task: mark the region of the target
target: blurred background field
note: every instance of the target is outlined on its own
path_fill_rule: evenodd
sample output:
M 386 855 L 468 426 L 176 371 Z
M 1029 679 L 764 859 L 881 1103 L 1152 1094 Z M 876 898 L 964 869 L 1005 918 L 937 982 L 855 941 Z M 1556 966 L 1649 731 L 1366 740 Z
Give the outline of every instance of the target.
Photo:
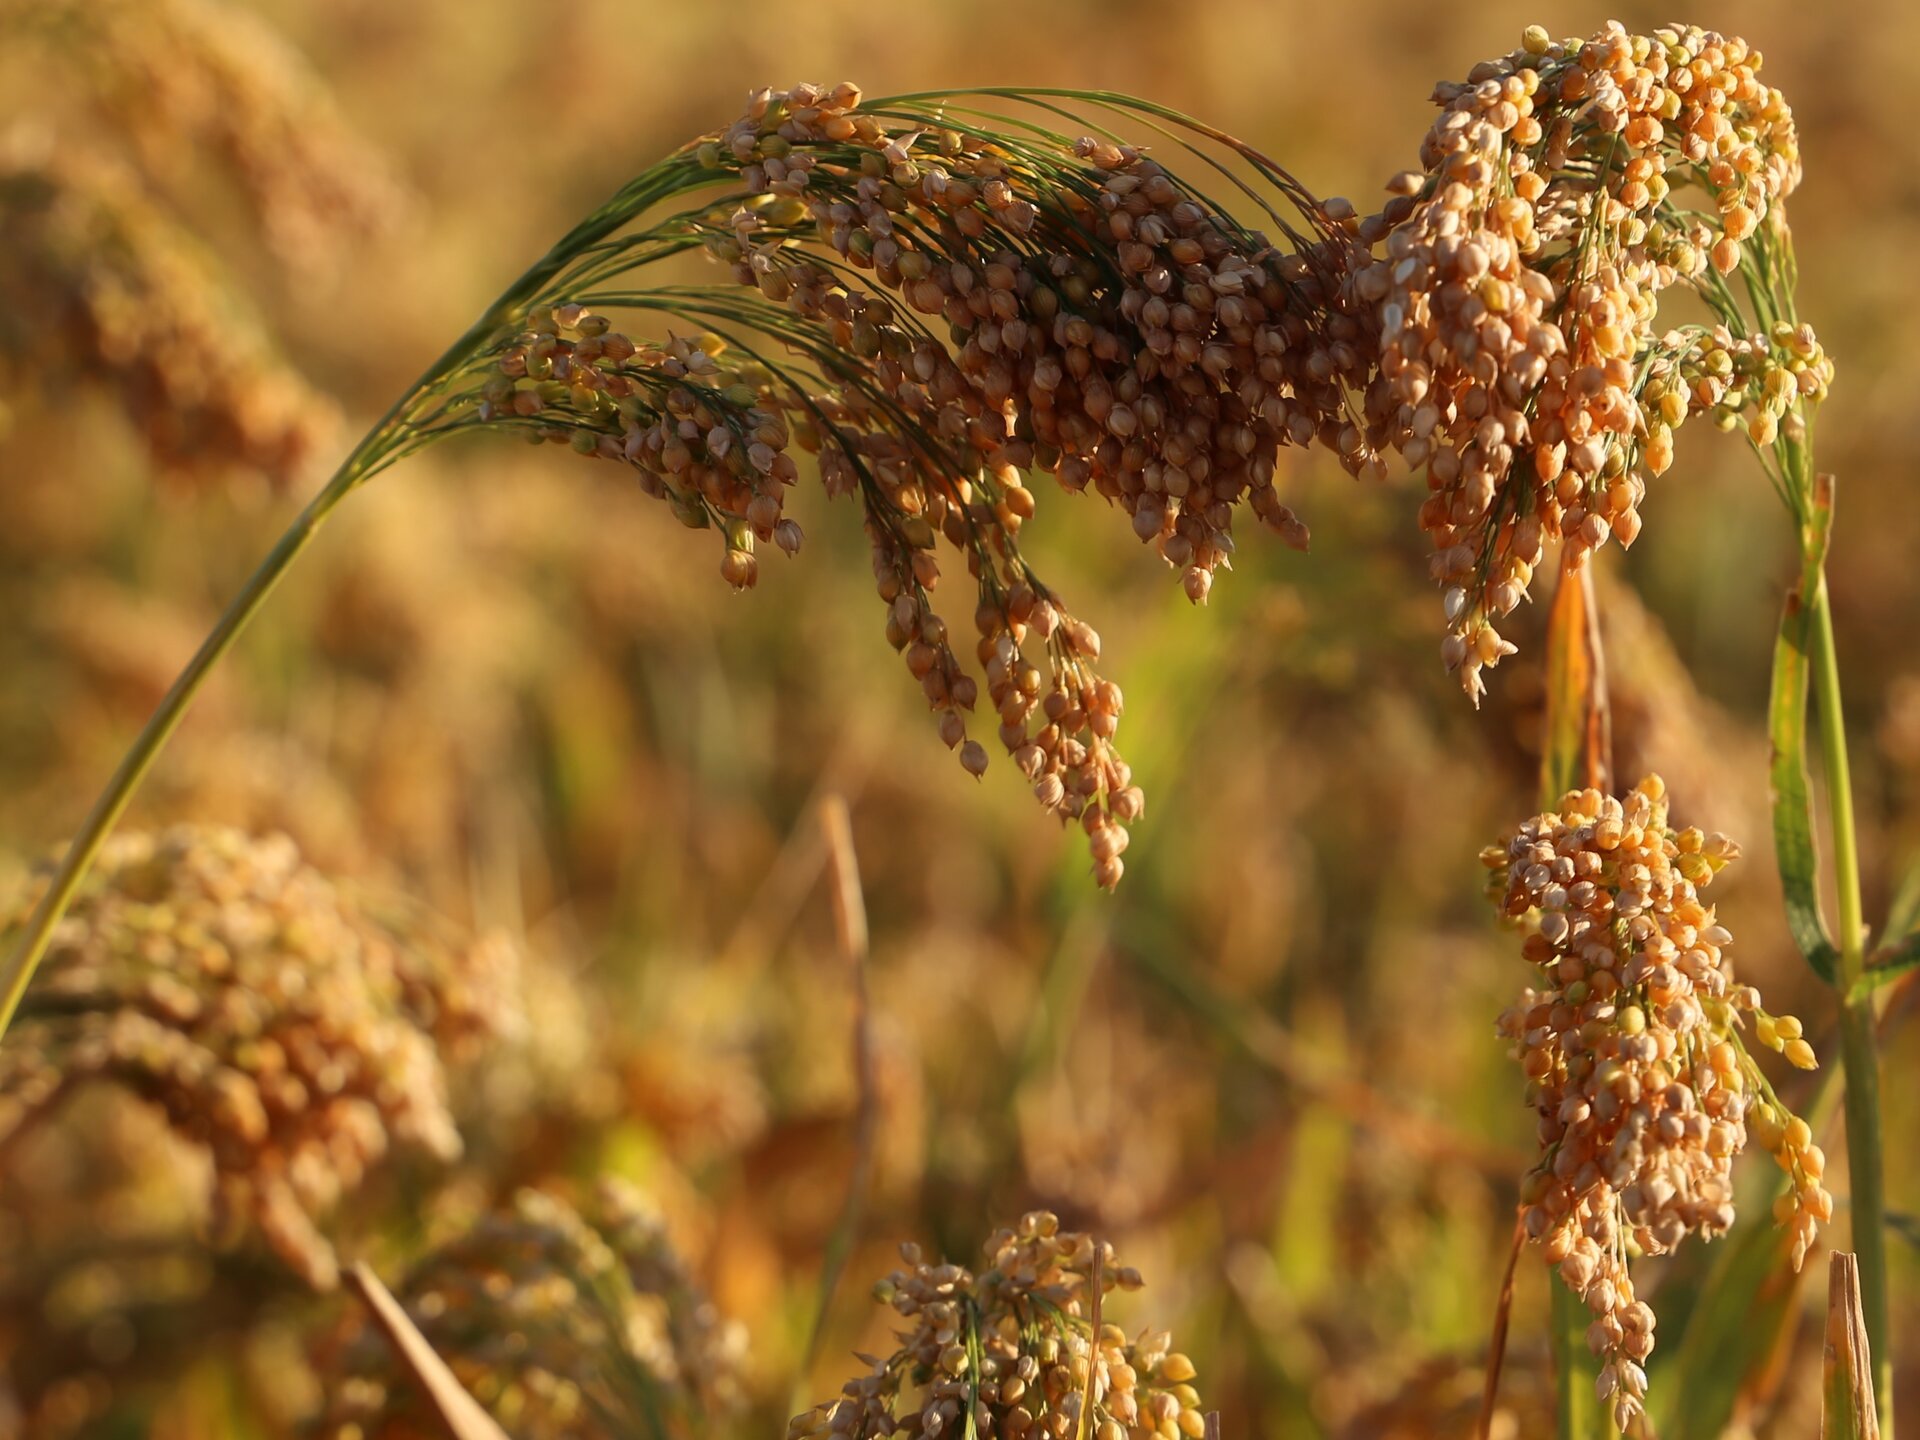
M 720 1313 L 744 1327 L 740 1409 L 713 1433 L 776 1434 L 793 1399 L 830 1396 L 886 1331 L 866 1292 L 905 1239 L 968 1261 L 993 1224 L 1040 1206 L 1114 1241 L 1148 1287 L 1117 1302 L 1122 1324 L 1171 1326 L 1232 1435 L 1465 1436 L 1533 1129 L 1492 1025 L 1524 977 L 1481 900 L 1475 854 L 1535 798 L 1541 609 L 1476 717 L 1437 662 L 1438 613 L 1406 479 L 1368 486 L 1290 450 L 1282 492 L 1315 529 L 1310 556 L 1253 536 L 1202 610 L 1095 496 L 1048 498 L 1027 547 L 1101 634 L 1129 704 L 1123 741 L 1150 800 L 1117 895 L 1094 889 L 1081 843 L 1042 819 L 1003 760 L 976 785 L 950 759 L 884 642 L 855 513 L 803 485 L 792 503 L 810 544 L 736 597 L 714 575 L 718 552 L 611 471 L 490 439 L 448 445 L 402 465 L 349 502 L 190 718 L 127 822 L 286 831 L 317 870 L 508 937 L 524 956 L 525 1028 L 454 1075 L 465 1158 L 388 1164 L 330 1220 L 338 1248 L 392 1273 L 455 1218 L 523 1186 L 632 1182 Z M 733 116 L 750 85 L 855 79 L 871 94 L 973 84 L 1100 86 L 1200 114 L 1366 209 L 1417 150 L 1432 88 L 1541 22 L 1558 35 L 1675 19 L 1648 7 L 1057 1 L 902 7 L 304 0 L 231 7 L 238 87 L 196 95 L 166 51 L 145 76 L 110 48 L 172 6 L 0 3 L 0 279 L 0 859 L 8 887 L 69 832 L 199 637 L 339 451 L 526 262 L 635 170 Z M 1891 4 L 1696 4 L 1679 18 L 1747 35 L 1797 110 L 1808 178 L 1792 202 L 1804 308 L 1839 366 L 1820 441 L 1842 487 L 1832 577 L 1874 919 L 1920 853 L 1920 409 L 1919 10 Z M 0 1434 L 286 1435 L 320 1403 L 310 1358 L 346 1299 L 313 1297 L 264 1251 L 206 1252 L 196 1185 L 137 1112 L 94 1097 L 4 1153 L 0 1242 Z M 1648 498 L 1646 538 L 1601 567 L 1623 778 L 1659 769 L 1682 817 L 1741 839 L 1748 855 L 1717 888 L 1744 974 L 1819 1037 L 1832 1018 L 1786 936 L 1770 854 L 1762 721 L 1772 632 L 1793 561 L 1785 515 L 1740 451 L 1698 426 Z M 23 260 L 49 220 L 24 176 L 57 161 L 108 175 L 124 223 L 178 239 L 177 287 L 207 287 L 178 360 L 253 431 L 156 434 L 135 376 L 116 394 L 88 384 L 45 274 Z M 853 1001 L 821 881 L 820 798 L 847 796 L 870 911 L 879 1122 L 870 1200 L 811 1375 L 801 1366 L 824 1252 L 854 1163 Z M 1920 1036 L 1901 999 L 1885 1051 L 1898 1365 L 1907 1408 L 1920 1398 Z M 1800 1437 L 1815 1426 L 1819 1283 L 1778 1347 L 1728 1371 L 1733 1433 Z M 1548 1394 L 1541 1267 L 1523 1261 L 1500 1434 L 1539 1435 Z M 1647 1269 L 1670 1365 L 1690 1294 L 1735 1235 Z M 237 145 L 248 84 L 301 100 L 285 128 Z M 234 308 L 258 312 L 258 350 L 244 351 Z

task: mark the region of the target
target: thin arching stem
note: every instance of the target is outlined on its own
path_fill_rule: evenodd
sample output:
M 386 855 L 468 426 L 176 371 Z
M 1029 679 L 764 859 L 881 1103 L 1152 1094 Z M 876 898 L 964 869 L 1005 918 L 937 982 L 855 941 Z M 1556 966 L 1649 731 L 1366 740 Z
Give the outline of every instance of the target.
M 673 193 L 707 183 L 708 178 L 683 153 L 645 173 L 573 230 L 530 268 L 405 392 L 359 442 L 320 491 L 297 516 L 222 615 L 134 741 L 68 847 L 45 892 L 0 970 L 0 1037 L 10 1025 L 59 924 L 107 838 L 216 666 L 230 651 L 342 499 L 409 449 L 408 421 L 556 279 L 584 253 L 626 226 L 639 214 Z

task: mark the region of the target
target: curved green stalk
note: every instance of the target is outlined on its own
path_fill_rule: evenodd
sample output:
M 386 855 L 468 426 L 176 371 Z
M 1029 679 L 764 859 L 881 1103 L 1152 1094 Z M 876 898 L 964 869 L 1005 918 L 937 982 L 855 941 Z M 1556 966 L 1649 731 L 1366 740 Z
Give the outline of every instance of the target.
M 207 678 L 319 530 L 327 516 L 352 485 L 350 471 L 344 466 L 294 521 L 222 616 L 161 702 L 122 761 L 76 835 L 0 975 L 0 1035 L 11 1022 L 60 921 L 106 839 Z
M 1835 994 L 1843 1075 L 1852 1229 L 1882 1435 L 1892 1440 L 1894 1428 L 1885 1230 L 1884 1163 L 1874 1005 L 1870 987 L 1864 984 L 1869 937 L 1862 906 L 1859 855 L 1841 689 L 1825 566 L 1833 503 L 1833 479 L 1814 470 L 1811 409 L 1795 402 L 1798 425 L 1783 426 L 1769 453 L 1756 445 L 1762 465 L 1793 510 L 1800 537 L 1801 577 L 1788 603 L 1775 653 L 1771 715 L 1776 854 L 1787 899 L 1789 926 L 1810 967 Z M 1794 289 L 1797 272 L 1790 241 L 1783 230 L 1762 229 L 1741 266 L 1760 330 L 1795 322 Z M 1812 838 L 1812 806 L 1806 783 L 1804 730 L 1809 688 L 1818 720 L 1832 841 L 1839 935 L 1830 938 L 1820 911 L 1817 855 Z M 1739 307 L 1726 295 L 1708 301 L 1729 323 L 1740 323 Z
M 1851 1223 L 1882 1434 L 1892 1440 L 1894 1428 L 1882 1130 L 1874 997 L 1864 982 L 1869 936 L 1863 909 L 1858 845 L 1842 694 L 1826 570 L 1834 485 L 1832 477 L 1814 473 L 1810 419 L 1797 434 L 1784 434 L 1776 448 L 1781 481 L 1794 504 L 1801 538 L 1802 573 L 1796 598 L 1791 596 L 1775 658 L 1774 712 L 1769 721 L 1775 748 L 1776 838 L 1798 836 L 1798 846 L 1780 845 L 1778 855 L 1793 929 L 1810 965 L 1835 994 L 1843 1081 Z M 1805 793 L 1804 723 L 1809 691 L 1818 723 L 1832 843 L 1838 934 L 1830 939 L 1818 910 L 1818 856 L 1812 844 L 1810 797 Z M 1798 771 L 1800 791 L 1779 785 L 1781 775 Z
M 683 153 L 642 175 L 574 229 L 529 269 L 419 378 L 357 444 L 320 491 L 297 516 L 225 611 L 142 729 L 68 847 L 45 892 L 0 971 L 0 1038 L 10 1025 L 59 924 L 109 834 L 218 663 L 228 653 L 336 507 L 350 492 L 413 448 L 418 435 L 408 424 L 504 325 L 511 323 L 575 262 L 651 206 L 674 193 L 706 182 L 708 178 Z
M 728 172 L 701 155 L 713 146 L 693 144 L 640 174 L 572 230 L 518 280 L 443 354 L 360 441 L 327 483 L 299 515 L 229 606 L 140 733 L 75 836 L 20 937 L 0 968 L 0 1035 L 4 1035 L 62 919 L 107 837 L 206 681 L 340 502 L 380 470 L 448 433 L 470 426 L 454 407 L 473 396 L 451 396 L 455 383 L 476 373 L 476 364 L 499 335 L 530 309 L 599 284 L 655 259 L 695 247 L 700 211 L 665 216 L 651 227 L 622 234 L 639 217 L 677 195 L 722 186 Z M 943 108 L 971 96 L 1020 101 L 1079 121 L 1063 100 L 1151 122 L 1165 135 L 1180 129 L 1227 146 L 1300 209 L 1319 234 L 1327 223 L 1298 182 L 1253 150 L 1206 125 L 1149 103 L 1095 91 L 986 89 L 899 97 L 880 104 L 904 107 L 923 123 L 938 125 Z M 1037 150 L 1026 158 L 1053 171 L 1063 188 L 1085 187 L 1068 161 L 1047 166 Z M 1004 122 L 1020 134 L 1037 134 L 1065 146 L 1065 138 L 1010 118 Z M 812 357 L 830 374 L 832 357 L 815 351 Z M 775 323 L 756 327 L 791 341 Z M 1226 167 L 1196 151 L 1246 189 Z M 1018 134 L 1006 142 L 1019 149 Z

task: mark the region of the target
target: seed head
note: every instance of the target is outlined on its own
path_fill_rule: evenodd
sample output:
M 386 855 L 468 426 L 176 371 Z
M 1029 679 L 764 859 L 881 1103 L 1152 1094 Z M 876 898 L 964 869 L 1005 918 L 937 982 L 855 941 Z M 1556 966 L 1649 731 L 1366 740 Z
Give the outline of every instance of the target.
M 1349 204 L 1315 202 L 1266 161 L 1257 166 L 1301 217 L 1277 245 L 1224 215 L 1141 151 L 1104 139 L 1050 145 L 1023 131 L 951 127 L 938 110 L 863 112 L 854 86 L 756 92 L 732 126 L 690 148 L 697 167 L 736 182 L 734 198 L 681 219 L 742 291 L 703 293 L 701 317 L 725 316 L 727 331 L 645 345 L 574 299 L 533 309 L 471 402 L 480 417 L 629 466 L 691 526 L 720 528 L 728 538 L 721 571 L 739 589 L 754 580 L 748 538 L 788 545 L 782 493 L 799 475 L 789 447 L 812 452 L 827 494 L 860 502 L 887 634 L 968 771 L 979 774 L 987 752 L 963 733 L 985 690 L 994 730 L 1043 803 L 1067 822 L 1096 815 L 1118 827 L 1140 807 L 1113 807 L 1132 779 L 1114 744 L 1121 696 L 1097 671 L 1101 639 L 1021 556 L 1018 534 L 1039 509 L 1033 475 L 1106 497 L 1202 603 L 1235 551 L 1232 524 L 1243 503 L 1296 548 L 1307 530 L 1275 492 L 1278 450 L 1325 440 L 1355 474 L 1379 469 L 1377 446 L 1350 414 L 1349 393 L 1368 384 L 1374 351 L 1372 305 L 1346 282 L 1363 245 Z M 970 662 L 936 601 L 955 553 L 966 566 L 978 640 Z M 1117 882 L 1123 841 L 1104 840 L 1093 853 L 1096 879 Z
M 527 1190 L 415 1264 L 395 1294 L 429 1342 L 467 1389 L 523 1440 L 587 1440 L 609 1434 L 703 1435 L 738 1411 L 745 1336 L 740 1326 L 724 1320 L 689 1275 L 653 1209 L 631 1188 L 610 1180 L 580 1209 L 546 1192 Z M 399 1440 L 431 1431 L 435 1423 L 411 1379 L 402 1375 L 385 1338 L 357 1315 L 321 1360 L 328 1405 L 315 1432 L 329 1440 Z M 684 1416 L 690 1428 L 660 1431 L 657 1421 L 666 1415 Z
M 840 1396 L 792 1419 L 789 1440 L 875 1440 L 898 1433 L 935 1437 L 964 1434 L 1066 1440 L 1078 1432 L 1103 1437 L 1148 1434 L 1199 1437 L 1204 1428 L 1192 1361 L 1174 1351 L 1166 1333 L 1144 1332 L 1132 1342 L 1111 1323 L 1093 1333 L 1091 1291 L 1098 1247 L 1101 1291 L 1140 1288 L 1139 1272 L 1115 1265 L 1111 1248 L 1085 1234 L 1060 1231 L 1056 1216 L 1039 1211 L 990 1238 L 982 1271 L 926 1262 L 916 1246 L 901 1247 L 905 1266 L 875 1286 L 875 1298 L 907 1321 L 899 1349 L 844 1386 Z M 1081 1406 L 1090 1399 L 1092 1407 L 1082 1424 Z
M 257 840 L 235 831 L 181 827 L 160 835 L 126 834 L 110 840 L 23 1004 L 20 1037 L 0 1052 L 0 1138 L 42 1120 L 74 1087 L 99 1082 L 122 1087 L 160 1109 L 175 1132 L 210 1155 L 222 1216 L 252 1223 L 277 1254 L 317 1288 L 336 1283 L 337 1262 L 317 1223 L 391 1147 L 405 1144 L 449 1160 L 462 1148 L 448 1105 L 442 1057 L 517 1026 L 517 960 L 499 941 L 454 942 L 430 928 L 376 920 L 307 865 L 284 835 Z
M 1644 1254 L 1665 1254 L 1689 1234 L 1723 1235 L 1734 1219 L 1731 1161 L 1755 1135 L 1791 1175 L 1795 1186 L 1778 1218 L 1791 1225 L 1796 1269 L 1832 1203 L 1819 1181 L 1824 1162 L 1806 1126 L 1780 1104 L 1745 1046 L 1746 1023 L 1773 1049 L 1804 1045 L 1797 1020 L 1767 1015 L 1754 989 L 1735 983 L 1726 951 L 1733 939 L 1699 895 L 1739 851 L 1726 837 L 1670 827 L 1665 784 L 1652 775 L 1621 800 L 1578 790 L 1483 854 L 1495 903 L 1526 935 L 1522 951 L 1540 978 L 1499 1021 L 1526 1075 L 1544 1156 L 1523 1187 L 1526 1230 L 1595 1314 L 1588 1342 L 1605 1361 L 1599 1384 L 1622 1426 L 1641 1409 L 1646 1388 L 1642 1365 L 1653 1344 L 1653 1312 L 1636 1298 L 1626 1259 L 1629 1240 Z
M 345 122 L 323 84 L 288 40 L 260 15 L 213 0 L 53 0 L 36 8 L 35 25 L 13 27 L 13 34 L 40 34 L 75 53 L 52 56 L 89 104 L 135 141 L 146 164 L 163 171 L 211 161 L 227 171 L 256 213 L 270 249 L 285 266 L 304 276 L 334 272 L 351 243 L 392 230 L 404 219 L 413 201 L 389 160 Z
M 1701 409 L 1735 420 L 1745 411 L 1756 443 L 1767 443 L 1796 396 L 1820 396 L 1832 372 L 1807 331 L 1797 364 L 1782 337 L 1737 342 L 1723 331 L 1657 331 L 1658 295 L 1675 284 L 1704 286 L 1710 266 L 1723 274 L 1740 264 L 1742 243 L 1762 228 L 1784 242 L 1784 200 L 1801 177 L 1793 117 L 1780 93 L 1758 80 L 1758 57 L 1740 40 L 1681 26 L 1635 37 L 1613 23 L 1589 41 L 1561 45 L 1531 26 L 1520 49 L 1435 90 L 1442 111 L 1423 143 L 1420 173 L 1400 182 L 1378 222 L 1387 235 L 1385 256 L 1356 276 L 1356 289 L 1378 302 L 1380 365 L 1368 412 L 1430 484 L 1419 518 L 1433 545 L 1432 576 L 1448 591 L 1447 630 L 1467 643 L 1447 659 L 1477 703 L 1484 671 L 1513 649 L 1493 629 L 1524 598 L 1547 541 L 1562 540 L 1575 565 L 1610 539 L 1633 543 L 1648 480 L 1672 463 L 1672 430 Z M 1706 191 L 1702 202 L 1673 193 L 1691 185 Z
M 336 422 L 333 409 L 273 353 L 262 329 L 221 283 L 190 239 L 144 196 L 133 175 L 103 160 L 62 152 L 42 158 L 0 157 L 0 297 L 0 393 L 14 386 L 39 386 L 52 395 L 77 382 L 106 391 L 126 414 L 162 474 L 177 481 L 251 470 L 282 486 L 293 482 Z

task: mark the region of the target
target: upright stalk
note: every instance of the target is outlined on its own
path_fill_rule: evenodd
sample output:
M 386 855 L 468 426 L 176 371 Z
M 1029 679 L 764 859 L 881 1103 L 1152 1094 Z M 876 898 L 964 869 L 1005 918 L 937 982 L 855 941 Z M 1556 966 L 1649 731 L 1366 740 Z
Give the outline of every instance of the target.
M 1839 1007 L 1839 1036 L 1845 1079 L 1844 1106 L 1849 1165 L 1852 1244 L 1859 1263 L 1860 1286 L 1883 1440 L 1893 1440 L 1892 1371 L 1885 1235 L 1884 1162 L 1873 1001 L 1871 995 L 1854 993 L 1864 974 L 1866 939 L 1844 717 L 1828 590 L 1823 570 L 1811 601 L 1813 684 L 1829 797 L 1839 929 L 1834 987 Z
M 1618 1434 L 1594 1386 L 1599 1364 L 1590 1354 L 1584 1338 L 1592 1319 L 1582 1298 L 1573 1292 L 1556 1272 L 1549 1277 L 1551 1296 L 1550 1335 L 1556 1385 L 1556 1436 L 1561 1440 L 1599 1440 Z

